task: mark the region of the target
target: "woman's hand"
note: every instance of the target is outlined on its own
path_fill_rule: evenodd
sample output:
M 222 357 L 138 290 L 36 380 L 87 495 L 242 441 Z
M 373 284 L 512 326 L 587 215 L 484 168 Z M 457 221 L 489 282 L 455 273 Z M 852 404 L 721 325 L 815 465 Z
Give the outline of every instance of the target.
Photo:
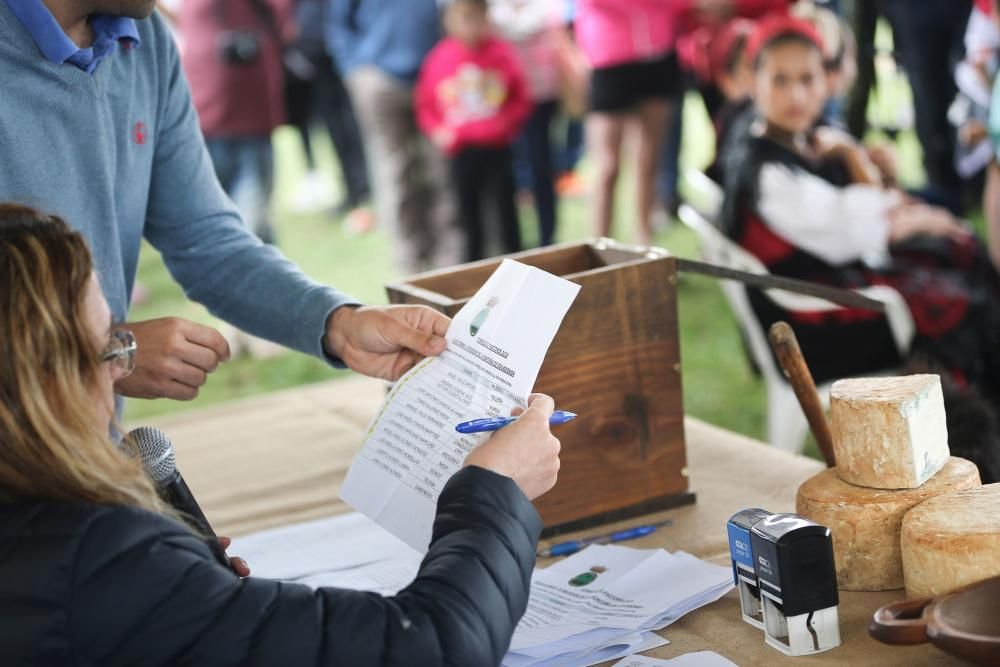
M 890 243 L 900 242 L 917 236 L 948 237 L 959 241 L 965 239 L 970 233 L 966 227 L 945 209 L 921 203 L 907 202 L 889 210 L 889 239 Z
M 559 458 L 560 442 L 550 431 L 549 419 L 554 409 L 554 402 L 551 397 L 541 394 L 532 394 L 528 400 L 528 408 L 522 412 L 518 407 L 513 414 L 521 413 L 519 418 L 513 423 L 497 431 L 487 440 L 470 452 L 465 461 L 465 465 L 475 465 L 512 478 L 530 501 L 545 493 L 555 485 L 560 464 Z
M 881 174 L 875 164 L 870 160 L 867 152 L 852 136 L 845 132 L 831 127 L 818 127 L 812 135 L 812 145 L 814 150 L 819 158 L 835 160 L 842 162 L 846 168 L 852 183 L 882 186 Z
M 878 170 L 884 183 L 889 187 L 893 187 L 898 181 L 898 162 L 896 154 L 892 144 L 886 143 L 876 144 L 865 149 L 867 157 Z
M 841 130 L 830 127 L 823 126 L 815 129 L 812 135 L 812 146 L 817 155 L 821 158 L 834 158 L 841 159 L 846 158 L 851 151 L 864 150 L 851 135 Z
M 229 557 L 230 567 L 240 578 L 244 578 L 250 576 L 250 570 L 248 565 L 244 559 L 240 557 Z M 226 551 L 231 544 L 231 538 L 223 536 L 218 538 L 219 543 L 223 551 Z

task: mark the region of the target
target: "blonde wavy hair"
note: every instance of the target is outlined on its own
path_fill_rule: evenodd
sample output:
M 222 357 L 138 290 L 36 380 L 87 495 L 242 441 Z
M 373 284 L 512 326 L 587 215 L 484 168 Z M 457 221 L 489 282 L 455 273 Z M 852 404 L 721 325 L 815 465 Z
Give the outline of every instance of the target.
M 0 502 L 49 501 L 78 501 L 135 506 L 166 514 L 173 514 L 159 498 L 127 437 L 119 449 L 94 418 L 94 391 L 102 368 L 85 315 L 85 297 L 94 266 L 84 238 L 60 219 L 19 205 L 0 204 Z

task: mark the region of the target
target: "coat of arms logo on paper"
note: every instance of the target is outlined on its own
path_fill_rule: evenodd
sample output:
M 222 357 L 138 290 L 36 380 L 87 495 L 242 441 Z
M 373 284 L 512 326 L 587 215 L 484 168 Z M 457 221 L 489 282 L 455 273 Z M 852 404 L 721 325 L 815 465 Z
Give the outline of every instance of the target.
M 599 574 L 604 572 L 608 569 L 603 566 L 596 565 L 591 567 L 589 571 L 579 574 L 568 581 L 569 585 L 576 587 L 583 587 L 588 585 L 597 579 Z
M 492 297 L 487 301 L 487 306 L 474 317 L 470 325 L 469 330 L 471 336 L 476 336 L 478 332 L 482 327 L 486 321 L 490 313 L 492 308 L 496 306 L 499 302 L 498 297 Z

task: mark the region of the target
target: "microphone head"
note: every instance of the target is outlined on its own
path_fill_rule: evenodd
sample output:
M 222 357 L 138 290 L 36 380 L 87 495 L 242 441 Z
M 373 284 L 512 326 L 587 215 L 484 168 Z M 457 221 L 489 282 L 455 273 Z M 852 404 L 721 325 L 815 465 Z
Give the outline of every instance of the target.
M 174 450 L 172 444 L 162 431 L 151 427 L 140 427 L 131 431 L 129 435 L 134 441 L 139 451 L 143 466 L 151 480 L 158 484 L 165 482 L 176 474 L 176 462 Z

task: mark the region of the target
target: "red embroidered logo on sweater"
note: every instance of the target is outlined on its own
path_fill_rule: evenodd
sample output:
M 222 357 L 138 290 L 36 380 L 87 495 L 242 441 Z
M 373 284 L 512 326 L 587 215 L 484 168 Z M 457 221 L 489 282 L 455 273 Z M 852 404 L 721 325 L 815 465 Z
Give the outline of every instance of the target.
M 143 145 L 146 143 L 147 135 L 147 127 L 142 121 L 136 122 L 133 128 L 132 137 L 134 141 L 137 145 Z

